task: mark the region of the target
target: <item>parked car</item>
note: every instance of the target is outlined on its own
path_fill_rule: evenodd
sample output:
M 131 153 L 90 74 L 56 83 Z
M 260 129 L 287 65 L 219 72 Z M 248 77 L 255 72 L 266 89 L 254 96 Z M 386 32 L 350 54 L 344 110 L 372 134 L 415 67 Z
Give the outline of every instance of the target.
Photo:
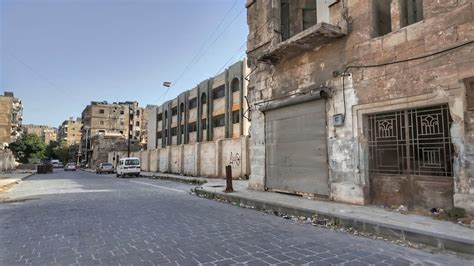
M 110 163 L 101 163 L 97 166 L 96 173 L 100 174 L 105 173 L 112 173 L 114 172 L 114 168 L 112 164 Z
M 124 177 L 128 175 L 131 176 L 139 176 L 141 167 L 139 158 L 129 157 L 127 158 L 123 158 L 119 160 L 116 171 L 116 176 L 119 177 Z
M 72 163 L 67 163 L 64 168 L 64 171 L 76 171 L 76 164 Z
M 61 162 L 58 163 L 58 168 L 63 168 L 64 166 L 65 165 Z
M 54 159 L 50 161 L 50 162 L 54 169 L 55 168 L 60 168 L 59 163 L 60 163 L 59 160 Z

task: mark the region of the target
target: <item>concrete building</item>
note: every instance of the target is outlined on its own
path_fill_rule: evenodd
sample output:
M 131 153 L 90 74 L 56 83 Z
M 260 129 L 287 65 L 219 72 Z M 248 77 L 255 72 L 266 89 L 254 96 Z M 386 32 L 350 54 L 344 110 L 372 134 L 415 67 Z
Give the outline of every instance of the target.
M 128 140 L 124 138 L 121 134 L 99 134 L 92 136 L 91 141 L 91 151 L 89 161 L 89 165 L 91 169 L 95 169 L 101 163 L 108 162 L 109 158 L 109 153 L 114 152 L 123 154 L 122 158 L 123 157 L 127 156 L 128 148 Z M 130 152 L 137 152 L 140 148 L 139 142 L 135 140 L 131 142 L 130 147 Z M 115 164 L 115 158 L 117 162 L 120 157 L 114 157 L 111 162 Z
M 75 118 L 71 117 L 67 120 L 66 120 L 59 126 L 58 131 L 58 141 L 66 141 L 68 145 L 80 144 L 81 140 L 81 134 L 82 122 L 80 118 Z
M 42 138 L 46 145 L 50 144 L 50 142 L 59 140 L 58 139 L 57 134 L 57 129 L 55 128 L 48 128 L 44 130 L 42 134 Z
M 57 135 L 58 129 L 54 127 L 50 127 L 46 125 L 41 125 L 27 124 L 22 126 L 24 132 L 28 134 L 33 134 L 39 136 L 45 143 L 47 145 L 52 141 L 57 141 Z
M 247 82 L 245 78 L 249 71 L 244 62 L 240 61 L 234 64 L 224 71 L 216 76 L 203 81 L 193 89 L 183 92 L 176 98 L 166 102 L 160 106 L 148 108 L 148 138 L 147 145 L 149 154 L 141 155 L 146 163 L 144 167 L 156 171 L 178 173 L 197 176 L 225 177 L 225 165 L 233 165 L 233 177 L 243 177 L 249 175 L 248 158 L 248 134 L 249 122 L 244 118 L 248 109 L 245 98 L 247 94 Z
M 90 142 L 93 137 L 97 135 L 119 135 L 126 139 L 130 136 L 131 142 L 138 142 L 142 139 L 143 119 L 144 108 L 139 107 L 137 102 L 120 102 L 116 103 L 98 102 L 92 102 L 82 111 L 82 121 L 83 125 L 81 131 L 81 142 L 80 155 L 82 159 L 87 160 L 92 154 L 91 144 Z M 126 133 L 130 130 L 130 134 Z M 91 153 L 87 155 L 86 153 Z
M 16 140 L 22 133 L 22 127 L 21 129 L 22 120 L 23 106 L 21 100 L 15 98 L 13 92 L 4 92 L 4 96 L 0 95 L 0 149 L 3 149 L 7 144 Z
M 249 33 L 248 38 L 248 66 L 252 69 L 249 85 L 249 97 L 251 104 L 251 173 L 249 185 L 252 189 L 262 190 L 266 189 L 327 198 L 337 201 L 359 204 L 373 204 L 381 206 L 405 205 L 412 209 L 426 211 L 434 207 L 446 208 L 461 207 L 474 214 L 474 121 L 473 117 L 474 101 L 474 12 L 473 1 L 340 0 L 331 1 L 247 0 Z

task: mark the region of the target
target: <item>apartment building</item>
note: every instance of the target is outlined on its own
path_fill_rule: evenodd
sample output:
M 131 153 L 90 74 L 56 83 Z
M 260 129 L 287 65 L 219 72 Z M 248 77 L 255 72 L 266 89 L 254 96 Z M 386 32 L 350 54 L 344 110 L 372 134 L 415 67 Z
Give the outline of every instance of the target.
M 131 143 L 139 142 L 142 140 L 143 124 L 143 118 L 144 108 L 139 107 L 138 102 L 132 101 L 125 102 L 116 102 L 112 103 L 104 102 L 92 102 L 82 111 L 81 147 L 80 152 L 81 158 L 86 160 L 90 159 L 92 154 L 91 143 L 90 144 L 92 138 L 97 135 L 116 136 L 126 139 L 130 137 Z
M 247 0 L 249 30 L 247 51 L 248 64 L 252 71 L 249 77 L 249 98 L 251 107 L 251 166 L 250 187 L 259 190 L 269 190 L 328 198 L 335 201 L 382 206 L 406 205 L 411 209 L 425 211 L 431 208 L 444 208 L 461 207 L 474 214 L 473 118 L 474 96 L 474 12 L 473 1 L 371 0 L 328 0 L 303 1 L 275 0 L 269 1 Z
M 22 120 L 23 106 L 21 100 L 15 98 L 13 92 L 4 92 L 4 95 L 0 95 L 0 149 L 3 149 L 7 144 L 16 140 L 22 133 Z
M 240 177 L 250 174 L 245 163 L 240 164 L 248 154 L 247 149 L 249 121 L 245 119 L 248 108 L 246 103 L 247 85 L 245 78 L 249 71 L 244 61 L 239 61 L 217 75 L 201 82 L 194 88 L 184 92 L 174 99 L 170 100 L 159 106 L 148 108 L 148 151 L 155 151 L 149 162 L 155 165 L 152 170 L 157 171 L 221 177 L 225 174 L 224 167 L 233 161 L 235 166 L 234 177 Z
M 67 120 L 66 120 L 59 126 L 58 131 L 58 140 L 61 141 L 66 141 L 68 145 L 72 145 L 79 144 L 81 141 L 81 134 L 82 122 L 80 118 L 75 118 L 71 117 Z
M 22 126 L 24 132 L 28 134 L 32 134 L 36 135 L 42 139 L 47 145 L 52 141 L 57 141 L 57 135 L 58 129 L 54 127 L 52 127 L 45 125 L 41 125 L 27 124 Z

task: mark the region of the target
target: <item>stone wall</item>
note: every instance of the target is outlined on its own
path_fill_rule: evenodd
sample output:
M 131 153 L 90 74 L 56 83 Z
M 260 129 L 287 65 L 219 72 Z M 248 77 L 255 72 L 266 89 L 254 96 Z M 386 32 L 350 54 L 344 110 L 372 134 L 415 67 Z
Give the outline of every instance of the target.
M 225 166 L 232 165 L 233 179 L 244 178 L 250 176 L 250 168 L 248 146 L 249 148 L 249 137 L 244 136 L 240 138 L 230 139 L 225 139 L 214 141 L 180 145 L 167 147 L 162 149 L 158 149 L 135 152 L 131 153 L 132 157 L 140 158 L 141 162 L 142 171 L 146 171 L 181 174 L 189 176 L 201 176 L 221 178 L 225 178 Z M 115 165 L 117 156 L 122 159 L 127 154 L 123 152 L 111 152 L 108 154 L 109 162 Z
M 13 154 L 9 151 L 4 150 L 0 150 L 0 172 L 5 171 L 14 170 L 16 166 L 16 162 Z
M 276 48 L 280 42 L 277 1 L 248 1 L 248 23 L 250 28 L 248 43 L 248 61 L 250 69 L 249 96 L 252 105 L 250 136 L 251 175 L 249 182 L 250 188 L 261 190 L 265 189 L 265 116 L 259 109 L 259 102 L 273 100 L 302 92 L 310 88 L 329 87 L 332 95 L 327 102 L 327 133 L 330 186 L 330 199 L 358 204 L 369 204 L 368 192 L 369 186 L 367 139 L 364 132 L 364 118 L 367 114 L 447 103 L 453 122 L 450 130 L 455 151 L 454 170 L 454 205 L 474 212 L 474 155 L 474 140 L 469 137 L 472 120 L 466 104 L 466 88 L 462 80 L 474 75 L 474 43 L 436 55 L 416 60 L 391 64 L 397 61 L 434 53 L 474 40 L 474 1 L 423 1 L 424 20 L 402 28 L 398 23 L 392 23 L 392 32 L 377 38 L 374 10 L 374 0 L 344 0 L 330 6 L 330 22 L 343 28 L 347 24 L 347 35 L 341 38 L 325 39 L 326 43 L 293 55 L 294 50 L 267 61 L 261 59 L 263 55 Z M 333 114 L 345 114 L 344 126 L 334 127 Z M 397 10 L 392 8 L 392 20 L 397 20 Z M 376 67 L 360 67 L 368 65 L 381 65 Z M 392 7 L 396 7 L 396 1 L 392 1 Z

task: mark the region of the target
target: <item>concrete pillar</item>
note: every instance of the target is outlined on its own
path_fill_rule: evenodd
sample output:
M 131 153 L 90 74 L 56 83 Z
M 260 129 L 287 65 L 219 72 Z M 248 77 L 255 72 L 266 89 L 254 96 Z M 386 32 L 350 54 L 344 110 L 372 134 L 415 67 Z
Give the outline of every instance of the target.
M 184 145 L 182 144 L 179 149 L 180 151 L 180 163 L 179 168 L 180 174 L 183 174 L 184 172 Z
M 200 165 L 201 159 L 201 143 L 198 142 L 194 144 L 195 159 L 194 163 L 195 171 L 194 171 L 196 176 L 201 176 L 201 169 Z
M 167 146 L 166 149 L 167 159 L 167 163 L 166 172 L 171 172 L 171 146 Z
M 215 163 L 216 163 L 214 172 L 216 177 L 221 177 L 221 173 L 222 155 L 222 141 L 223 140 L 219 139 L 215 141 L 214 140 L 215 148 Z
M 392 31 L 396 31 L 400 29 L 401 27 L 400 18 L 401 12 L 401 8 L 400 1 L 398 0 L 392 0 L 391 3 L 390 11 L 391 13 L 391 23 Z

